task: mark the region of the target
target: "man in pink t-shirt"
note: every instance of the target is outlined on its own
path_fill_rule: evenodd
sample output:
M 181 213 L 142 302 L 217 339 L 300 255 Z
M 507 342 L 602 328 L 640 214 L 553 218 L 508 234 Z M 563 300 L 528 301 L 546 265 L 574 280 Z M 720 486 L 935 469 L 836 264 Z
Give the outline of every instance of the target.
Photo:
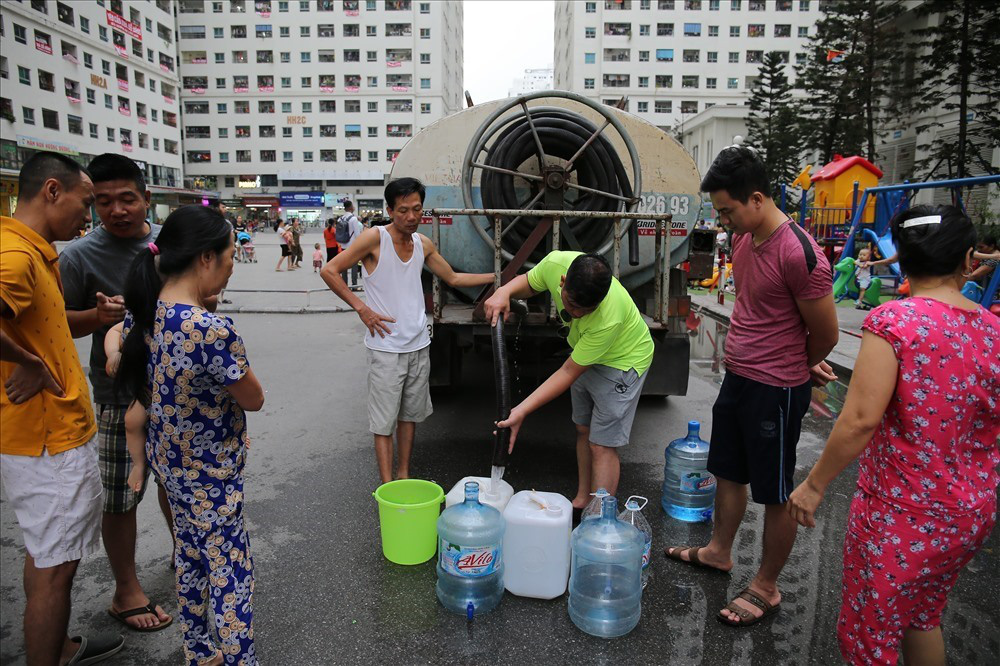
M 810 403 L 812 378 L 822 383 L 836 378 L 824 359 L 837 343 L 839 328 L 832 295 L 832 270 L 815 241 L 792 221 L 773 202 L 765 166 L 752 149 L 733 145 L 719 153 L 700 186 L 709 195 L 722 223 L 734 232 L 732 255 L 736 302 L 725 346 L 726 375 L 714 408 L 708 469 L 717 479 L 713 539 L 702 548 L 669 547 L 665 553 L 671 559 L 727 571 L 733 569 L 731 550 L 746 508 L 748 484 L 754 502 L 766 505 L 761 566 L 751 583 L 717 616 L 720 621 L 735 626 L 751 625 L 777 610 L 782 599 L 776 582 L 794 543 L 797 525 L 783 508 L 793 487 L 796 448 L 802 420 Z

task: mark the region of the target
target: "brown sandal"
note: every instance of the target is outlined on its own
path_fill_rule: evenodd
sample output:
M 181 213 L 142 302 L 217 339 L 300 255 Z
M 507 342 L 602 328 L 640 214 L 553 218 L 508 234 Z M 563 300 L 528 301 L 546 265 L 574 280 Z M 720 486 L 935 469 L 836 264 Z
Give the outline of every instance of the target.
M 138 627 L 127 622 L 126 619 L 137 615 L 150 614 L 159 617 L 154 604 L 151 602 L 145 606 L 119 612 L 109 608 L 108 613 L 110 616 L 132 630 L 140 632 L 155 632 L 166 628 L 172 624 L 173 617 L 169 617 L 166 621 L 160 621 L 159 624 L 149 627 Z
M 748 626 L 755 624 L 780 610 L 780 602 L 773 606 L 748 587 L 741 592 L 724 608 L 740 617 L 739 621 L 735 621 L 721 615 L 717 615 L 717 619 L 724 624 L 737 627 Z M 749 611 L 735 604 L 736 598 L 741 598 L 763 611 L 762 616 L 756 617 Z
M 729 574 L 730 572 L 704 563 L 698 558 L 698 553 L 702 547 L 691 547 L 685 548 L 681 546 L 669 547 L 663 551 L 666 558 L 697 567 L 716 571 L 725 574 Z M 683 559 L 680 555 L 688 552 L 688 559 Z

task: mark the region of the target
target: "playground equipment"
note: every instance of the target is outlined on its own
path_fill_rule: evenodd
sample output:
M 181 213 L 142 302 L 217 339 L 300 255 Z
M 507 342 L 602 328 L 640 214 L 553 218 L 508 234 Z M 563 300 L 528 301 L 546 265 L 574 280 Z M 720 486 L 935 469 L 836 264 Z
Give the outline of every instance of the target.
M 566 91 L 540 91 L 525 96 L 475 105 L 435 122 L 415 135 L 395 158 L 391 177 L 414 176 L 427 186 L 423 228 L 457 271 L 495 273 L 494 289 L 532 266 L 549 251 L 560 249 L 600 253 L 607 257 L 614 273 L 638 303 L 655 343 L 654 360 L 643 394 L 683 395 L 687 390 L 689 343 L 685 322 L 690 306 L 686 280 L 707 278 L 714 255 L 714 231 L 694 229 L 700 209 L 699 174 L 694 161 L 676 141 L 654 125 L 621 110 Z M 432 385 L 447 385 L 459 380 L 464 355 L 480 341 L 489 344 L 490 328 L 483 320 L 483 303 L 493 290 L 452 289 L 429 277 L 425 286 L 429 312 L 433 312 Z M 531 368 L 522 363 L 519 370 L 543 374 L 542 366 L 560 358 L 567 346 L 558 333 L 564 325 L 550 298 L 538 297 L 517 308 L 507 329 L 518 338 L 522 356 L 533 359 Z M 674 268 L 689 260 L 691 273 Z
M 713 269 L 713 274 L 711 278 L 707 278 L 698 283 L 702 287 L 710 289 L 718 285 L 720 274 L 719 267 L 716 265 Z M 729 280 L 732 269 L 732 263 L 726 263 L 725 275 L 723 277 L 723 286 Z
M 861 291 L 856 276 L 856 263 L 853 257 L 844 257 L 833 266 L 837 275 L 834 281 L 833 290 L 833 296 L 837 302 L 846 298 L 857 299 Z M 874 307 L 881 303 L 880 299 L 882 282 L 880 278 L 873 277 L 870 284 L 866 289 L 863 301 Z

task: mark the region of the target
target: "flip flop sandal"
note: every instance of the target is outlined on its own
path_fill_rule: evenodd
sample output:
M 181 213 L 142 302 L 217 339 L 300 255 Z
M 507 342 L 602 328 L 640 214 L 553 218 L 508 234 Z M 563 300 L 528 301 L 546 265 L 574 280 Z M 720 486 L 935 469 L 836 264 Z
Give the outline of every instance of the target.
M 79 648 L 65 666 L 87 666 L 101 662 L 118 653 L 123 648 L 125 640 L 121 635 L 100 635 L 89 639 L 82 635 L 69 639 L 73 642 L 81 644 Z
M 126 622 L 127 618 L 133 617 L 138 615 L 149 614 L 159 617 L 154 604 L 151 602 L 145 606 L 132 609 L 125 611 L 117 612 L 110 608 L 108 610 L 109 615 L 132 630 L 140 632 L 155 632 L 164 629 L 172 624 L 173 618 L 161 622 L 157 625 L 148 627 L 138 627 Z
M 764 599 L 752 591 L 747 586 L 737 597 L 745 600 L 763 611 L 762 615 L 758 617 L 754 616 L 750 611 L 735 604 L 735 599 L 728 604 L 725 609 L 739 616 L 739 620 L 735 621 L 721 615 L 717 615 L 717 619 L 723 623 L 735 627 L 750 626 L 759 622 L 769 616 L 778 612 L 780 608 L 780 602 L 772 606 Z
M 725 571 L 716 567 L 701 562 L 698 556 L 701 547 L 690 547 L 686 548 L 680 547 L 670 547 L 664 550 L 665 557 L 688 565 L 711 570 L 728 575 L 732 572 Z M 682 559 L 681 554 L 687 552 L 689 559 Z

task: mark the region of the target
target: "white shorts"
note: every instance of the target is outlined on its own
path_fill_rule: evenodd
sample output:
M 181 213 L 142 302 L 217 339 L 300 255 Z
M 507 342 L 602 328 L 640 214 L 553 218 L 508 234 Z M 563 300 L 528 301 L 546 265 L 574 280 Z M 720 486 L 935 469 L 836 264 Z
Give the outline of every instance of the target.
M 7 499 L 16 516 L 22 531 L 25 547 L 39 569 L 79 560 L 98 551 L 100 547 L 103 489 L 99 470 L 97 436 L 85 444 L 52 456 L 46 451 L 40 456 L 0 454 L 0 471 Z
M 429 346 L 414 352 L 394 353 L 366 348 L 368 360 L 368 402 L 370 430 L 373 434 L 387 436 L 394 434 L 398 421 L 421 423 L 434 411 L 429 390 L 430 368 Z

